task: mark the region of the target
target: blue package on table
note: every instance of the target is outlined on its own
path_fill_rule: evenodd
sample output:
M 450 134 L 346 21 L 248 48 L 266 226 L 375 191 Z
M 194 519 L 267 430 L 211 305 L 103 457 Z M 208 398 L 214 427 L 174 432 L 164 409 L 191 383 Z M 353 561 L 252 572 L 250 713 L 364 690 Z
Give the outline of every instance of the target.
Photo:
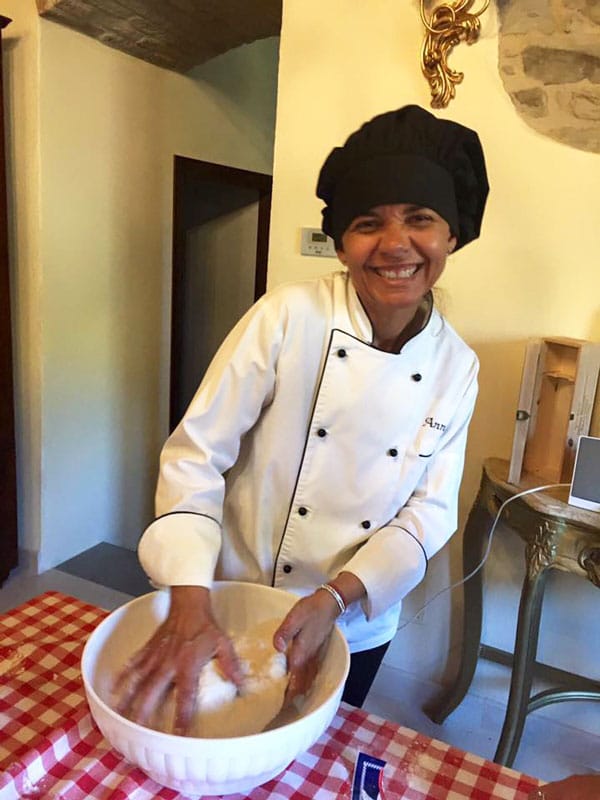
M 374 757 L 362 752 L 359 752 L 355 767 L 352 790 L 352 800 L 374 800 L 383 799 L 382 788 L 381 784 L 382 780 L 383 769 L 386 763 L 384 760 Z

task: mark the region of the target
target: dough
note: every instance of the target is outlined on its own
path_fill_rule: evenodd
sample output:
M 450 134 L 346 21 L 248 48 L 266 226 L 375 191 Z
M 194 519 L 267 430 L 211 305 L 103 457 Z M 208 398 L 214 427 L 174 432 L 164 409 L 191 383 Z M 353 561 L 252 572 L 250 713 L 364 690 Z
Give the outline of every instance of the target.
M 263 731 L 281 710 L 288 680 L 286 655 L 275 650 L 272 643 L 273 635 L 281 621 L 276 619 L 253 626 L 243 634 L 230 635 L 241 665 L 244 681 L 240 691 L 233 683 L 222 676 L 214 659 L 203 668 L 199 678 L 196 714 L 189 735 L 201 738 L 226 738 L 250 735 Z M 174 711 L 174 700 L 171 696 L 163 710 L 162 718 L 155 727 L 165 731 L 171 731 Z

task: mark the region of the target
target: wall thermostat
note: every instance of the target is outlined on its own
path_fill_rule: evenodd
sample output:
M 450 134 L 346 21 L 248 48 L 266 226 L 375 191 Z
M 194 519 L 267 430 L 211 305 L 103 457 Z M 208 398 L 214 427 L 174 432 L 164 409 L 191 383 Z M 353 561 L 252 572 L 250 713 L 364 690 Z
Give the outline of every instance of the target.
M 317 228 L 301 228 L 301 254 L 311 256 L 336 257 L 336 253 L 333 239 L 329 237 Z

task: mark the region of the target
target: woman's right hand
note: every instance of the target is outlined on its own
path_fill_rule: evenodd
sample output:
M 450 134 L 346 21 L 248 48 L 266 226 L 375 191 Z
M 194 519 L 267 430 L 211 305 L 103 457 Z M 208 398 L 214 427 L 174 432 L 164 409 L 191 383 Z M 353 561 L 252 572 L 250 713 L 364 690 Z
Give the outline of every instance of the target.
M 183 735 L 188 732 L 195 713 L 198 681 L 201 670 L 212 658 L 216 659 L 224 677 L 240 686 L 242 681 L 240 666 L 231 641 L 218 626 L 212 614 L 209 590 L 204 587 L 178 586 L 170 588 L 170 608 L 168 616 L 141 650 L 135 654 L 118 679 L 115 689 L 119 696 L 117 711 L 131 720 L 143 725 L 147 723 L 170 691 L 175 692 L 175 712 L 173 733 Z
M 600 797 L 600 775 L 589 774 L 591 775 L 574 775 L 562 780 L 550 783 L 541 787 L 530 794 L 528 800 L 536 800 L 542 796 L 546 800 L 598 800 Z

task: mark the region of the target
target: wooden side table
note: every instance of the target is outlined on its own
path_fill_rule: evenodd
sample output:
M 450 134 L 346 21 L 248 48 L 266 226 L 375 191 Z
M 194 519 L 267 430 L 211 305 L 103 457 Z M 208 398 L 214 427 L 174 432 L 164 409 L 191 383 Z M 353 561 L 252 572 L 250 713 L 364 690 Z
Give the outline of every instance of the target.
M 522 586 L 514 651 L 512 655 L 480 643 L 483 611 L 482 569 L 464 584 L 464 618 L 461 667 L 453 686 L 424 711 L 439 725 L 461 703 L 471 684 L 479 656 L 512 665 L 510 692 L 502 731 L 494 759 L 498 763 L 511 766 L 516 756 L 527 714 L 548 704 L 569 700 L 600 700 L 600 682 L 549 667 L 536 661 L 539 628 L 545 584 L 550 569 L 559 569 L 585 578 L 600 588 L 600 513 L 577 508 L 567 503 L 568 487 L 561 487 L 519 497 L 507 505 L 502 514 L 502 521 L 513 529 L 525 543 L 526 574 Z M 541 484 L 540 478 L 525 474 L 518 486 L 507 482 L 509 461 L 489 457 L 484 463 L 480 489 L 465 526 L 463 545 L 463 575 L 471 574 L 484 557 L 494 519 L 502 503 L 519 492 Z M 531 688 L 536 668 L 557 682 L 558 687 L 531 696 Z

